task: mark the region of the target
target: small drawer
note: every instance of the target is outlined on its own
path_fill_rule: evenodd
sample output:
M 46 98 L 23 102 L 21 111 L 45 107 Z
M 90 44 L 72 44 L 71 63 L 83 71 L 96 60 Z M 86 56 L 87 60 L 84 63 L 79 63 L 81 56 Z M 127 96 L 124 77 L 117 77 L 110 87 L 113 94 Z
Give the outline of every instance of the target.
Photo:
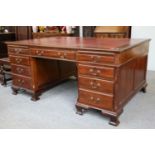
M 83 75 L 92 76 L 106 79 L 110 79 L 110 80 L 114 79 L 114 68 L 110 67 L 97 66 L 85 65 L 79 64 L 78 67 L 78 72 L 80 76 L 80 74 Z
M 14 64 L 24 65 L 29 66 L 30 64 L 29 57 L 23 57 L 13 56 L 8 57 L 10 58 L 10 62 Z
M 63 57 L 64 53 L 63 51 L 56 51 L 52 50 L 54 51 L 47 50 L 41 49 L 43 50 L 39 49 L 31 49 L 31 54 L 37 56 L 45 56 L 50 57 L 59 58 Z
M 23 77 L 15 75 L 13 75 L 13 85 L 18 87 L 23 88 L 30 89 L 31 91 L 32 87 L 32 82 L 30 78 Z
M 109 94 L 113 94 L 113 82 L 110 81 L 100 80 L 94 78 L 90 78 L 82 77 L 80 76 L 78 79 L 80 89 L 81 88 L 86 89 L 93 90 Z
M 96 55 L 82 54 L 77 54 L 77 60 L 80 61 L 88 62 L 95 63 L 101 63 L 99 64 L 104 63 L 114 63 L 114 56 L 108 55 Z
M 28 49 L 20 47 L 8 47 L 8 52 L 11 54 L 20 54 L 29 55 L 30 53 Z
M 12 74 L 13 73 L 25 76 L 30 76 L 31 75 L 30 68 L 25 66 L 21 66 L 13 65 L 11 66 L 12 70 Z
M 79 92 L 79 101 L 80 103 L 96 107 L 97 108 L 112 110 L 113 108 L 113 96 L 109 96 L 101 94 L 88 91 L 87 91 L 80 89 Z
M 64 59 L 75 60 L 75 52 L 70 51 L 56 50 L 48 50 L 44 49 L 46 50 L 42 49 L 44 50 L 36 49 L 32 49 L 31 52 L 32 55 L 38 56 L 42 56 L 56 58 Z
M 64 54 L 64 59 L 71 60 L 75 60 L 76 58 L 76 52 L 71 52 L 65 51 Z

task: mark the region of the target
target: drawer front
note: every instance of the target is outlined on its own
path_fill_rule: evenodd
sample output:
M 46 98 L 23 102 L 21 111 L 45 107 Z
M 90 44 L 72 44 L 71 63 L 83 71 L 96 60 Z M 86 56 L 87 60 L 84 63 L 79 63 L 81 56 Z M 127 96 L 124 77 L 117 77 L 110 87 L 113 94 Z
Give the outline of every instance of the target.
M 24 88 L 32 90 L 32 82 L 30 78 L 23 77 L 15 75 L 13 75 L 13 85 L 21 88 Z
M 20 54 L 29 55 L 30 54 L 29 50 L 21 47 L 8 47 L 8 52 L 11 54 Z
M 76 53 L 74 52 L 66 52 L 68 51 L 64 52 L 64 59 L 73 60 L 77 59 L 76 58 Z
M 108 79 L 113 79 L 114 77 L 114 68 L 110 67 L 96 66 L 92 66 L 79 64 L 78 66 L 78 70 L 79 74 L 84 75 L 92 76 L 97 77 Z
M 29 66 L 30 64 L 29 57 L 23 57 L 13 56 L 8 57 L 10 58 L 10 62 L 14 64 L 25 65 Z
M 62 50 L 63 51 L 59 50 L 61 51 L 57 50 L 51 50 L 53 51 L 49 50 L 42 50 L 32 49 L 31 52 L 32 55 L 38 56 L 42 56 L 56 58 L 62 59 L 75 60 L 76 57 L 75 52 Z
M 87 105 L 93 106 L 97 108 L 112 110 L 113 106 L 113 96 L 109 96 L 100 94 L 87 91 L 81 90 L 79 90 L 79 102 Z
M 114 56 L 106 55 L 94 55 L 82 54 L 78 54 L 77 56 L 77 60 L 80 61 L 90 62 L 95 63 L 101 63 L 99 64 L 104 63 L 114 63 Z
M 108 93 L 113 94 L 113 84 L 114 86 L 113 82 L 109 81 L 99 80 L 92 78 L 88 78 L 82 77 L 80 76 L 78 80 L 79 84 L 80 89 L 81 88 L 93 90 L 105 93 Z
M 11 67 L 12 69 L 12 73 L 13 73 L 25 76 L 30 76 L 31 75 L 30 68 L 25 66 L 12 65 Z

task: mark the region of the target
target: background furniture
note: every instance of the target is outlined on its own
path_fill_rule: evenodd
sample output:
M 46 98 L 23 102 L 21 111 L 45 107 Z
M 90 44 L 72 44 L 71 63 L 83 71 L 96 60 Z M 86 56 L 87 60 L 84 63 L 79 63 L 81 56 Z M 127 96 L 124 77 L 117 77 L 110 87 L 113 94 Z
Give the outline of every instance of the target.
M 22 40 L 36 38 L 40 37 L 40 39 L 43 35 L 45 37 L 52 36 L 53 36 L 57 34 L 54 33 L 53 35 L 50 33 L 42 32 L 44 33 L 35 33 L 35 35 L 32 31 L 32 26 L 6 26 L 4 27 L 10 31 L 10 32 L 14 32 L 16 36 L 16 40 Z M 71 35 L 73 36 L 79 36 L 79 26 L 75 26 L 77 27 L 74 29 L 74 34 Z M 57 35 L 60 36 L 65 36 L 68 34 L 60 34 L 58 33 Z
M 8 57 L 6 58 L 0 58 L 0 83 L 4 86 L 8 85 L 7 84 L 7 80 L 8 81 L 12 80 L 11 75 L 12 75 L 11 70 L 10 62 Z
M 131 27 L 129 26 L 96 26 L 95 30 L 94 31 L 94 36 L 100 38 L 130 38 L 131 34 Z
M 77 67 L 78 87 L 78 97 L 76 106 L 78 114 L 83 114 L 84 110 L 90 108 L 100 110 L 104 116 L 110 116 L 110 125 L 118 125 L 119 123 L 118 117 L 122 113 L 124 105 L 140 90 L 144 92 L 147 85 L 146 81 L 147 59 L 150 40 L 110 39 L 88 38 L 66 37 L 51 37 L 49 38 L 35 39 L 35 43 L 32 39 L 30 42 L 24 41 L 8 42 L 9 55 L 12 67 L 13 81 L 12 89 L 14 94 L 17 94 L 20 89 L 23 89 L 32 94 L 32 99 L 35 100 L 39 99 L 39 95 L 47 88 L 51 87 L 51 85 L 58 83 L 66 79 L 71 75 L 75 75 L 75 68 L 70 65 L 76 63 Z
M 15 41 L 15 33 L 11 32 L 7 32 L 9 33 L 0 33 L 0 83 L 5 86 L 6 86 L 7 82 L 7 81 L 11 80 L 11 69 L 10 62 L 8 58 L 7 44 L 6 46 L 5 41 Z
M 3 42 L 8 41 L 14 41 L 15 39 L 15 33 L 10 32 L 8 33 L 0 33 L 0 58 L 7 57 L 8 55 L 7 51 L 7 47 L 5 43 Z
M 71 36 L 71 34 L 62 33 L 58 33 L 46 32 L 40 32 L 42 33 L 38 32 L 36 33 L 32 33 L 33 39 L 38 38 L 50 37 L 61 36 Z

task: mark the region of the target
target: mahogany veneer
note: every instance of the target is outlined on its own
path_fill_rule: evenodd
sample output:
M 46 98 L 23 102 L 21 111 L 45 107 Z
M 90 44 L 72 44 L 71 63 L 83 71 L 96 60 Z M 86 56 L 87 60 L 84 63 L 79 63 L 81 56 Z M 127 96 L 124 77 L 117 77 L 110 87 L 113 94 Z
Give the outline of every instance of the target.
M 76 105 L 77 113 L 82 114 L 85 110 L 90 108 L 100 110 L 103 115 L 110 117 L 110 125 L 118 125 L 119 123 L 118 117 L 122 113 L 124 105 L 140 90 L 144 92 L 147 85 L 146 80 L 147 60 L 149 45 L 149 39 L 144 40 L 140 39 L 109 39 L 89 38 L 67 37 L 54 37 L 50 38 L 45 38 L 12 42 L 8 42 L 8 47 L 9 55 L 12 67 L 13 81 L 12 89 L 14 94 L 17 94 L 19 89 L 23 89 L 32 94 L 32 100 L 36 100 L 39 99 L 39 95 L 46 89 L 68 78 L 69 76 L 77 74 L 78 82 L 78 97 Z

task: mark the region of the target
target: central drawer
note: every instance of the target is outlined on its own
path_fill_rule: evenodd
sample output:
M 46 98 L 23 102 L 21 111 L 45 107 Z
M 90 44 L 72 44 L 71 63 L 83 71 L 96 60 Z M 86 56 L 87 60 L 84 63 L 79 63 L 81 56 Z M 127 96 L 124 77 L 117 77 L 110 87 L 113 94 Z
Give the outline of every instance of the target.
M 43 50 L 39 49 L 31 49 L 31 54 L 35 56 L 42 56 L 61 59 L 75 60 L 76 59 L 76 55 L 75 51 L 70 51 L 66 50 L 68 51 L 64 50 L 51 50 L 41 49 Z
M 114 68 L 110 67 L 98 66 L 94 66 L 88 65 L 78 64 L 78 73 L 82 75 L 86 75 L 91 76 L 98 77 L 106 79 L 112 79 L 110 80 L 114 79 Z
M 30 62 L 29 57 L 13 56 L 9 56 L 11 64 L 12 63 L 13 64 L 24 65 L 29 66 L 30 64 Z
M 25 76 L 30 76 L 31 74 L 30 67 L 25 66 L 13 65 L 11 67 L 12 73 L 13 73 Z
M 94 93 L 94 92 L 87 91 L 80 89 L 79 92 L 79 102 L 84 104 L 87 105 L 93 106 L 97 108 L 112 110 L 113 106 L 113 96 L 109 96 L 98 93 Z
M 112 94 L 113 94 L 113 85 L 114 85 L 112 81 L 99 80 L 94 78 L 88 78 L 79 76 L 78 81 L 79 83 L 79 87 L 84 89 L 88 89 L 101 92 L 109 94 L 109 93 Z

